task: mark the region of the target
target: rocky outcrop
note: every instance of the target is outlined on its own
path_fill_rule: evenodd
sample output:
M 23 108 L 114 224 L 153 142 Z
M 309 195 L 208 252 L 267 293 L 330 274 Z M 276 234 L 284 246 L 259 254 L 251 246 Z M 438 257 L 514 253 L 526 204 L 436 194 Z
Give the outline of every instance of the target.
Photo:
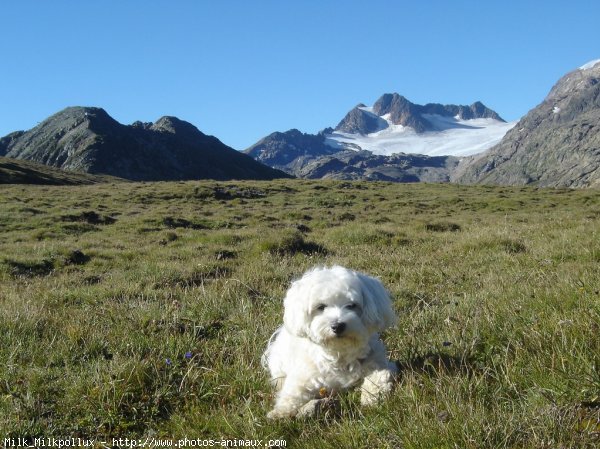
M 488 108 L 480 102 L 476 102 L 469 106 L 459 105 L 443 105 L 435 103 L 427 104 L 423 106 L 412 103 L 404 97 L 396 93 L 392 94 L 384 94 L 376 101 L 372 108 L 375 115 L 380 117 L 389 114 L 389 120 L 396 125 L 400 125 L 412 128 L 418 133 L 435 130 L 435 128 L 427 118 L 427 115 L 438 115 L 444 117 L 456 117 L 463 120 L 467 120 L 479 118 L 491 118 L 500 121 L 504 121 L 496 112 Z
M 428 122 L 421 115 L 421 109 L 418 105 L 414 104 L 401 95 L 395 94 L 385 94 L 378 99 L 373 106 L 373 112 L 378 116 L 383 116 L 389 114 L 390 120 L 393 124 L 411 127 L 418 133 L 425 132 L 428 128 Z
M 23 131 L 18 131 L 8 134 L 7 136 L 0 138 L 0 156 L 4 156 L 7 152 L 9 147 L 13 147 L 12 146 L 16 140 L 22 136 L 25 132 Z
M 413 154 L 395 154 L 391 156 L 385 156 L 375 155 L 368 151 L 359 151 L 345 150 L 332 155 L 309 161 L 294 173 L 297 177 L 318 179 L 363 180 L 373 180 L 399 182 L 421 182 L 438 183 L 449 182 L 451 173 L 459 163 L 459 158 L 448 156 L 431 157 Z
M 364 105 L 359 105 L 350 111 L 340 122 L 336 127 L 335 130 L 341 132 L 363 134 L 363 135 L 379 131 L 379 130 L 384 129 L 388 126 L 387 122 L 373 113 L 367 111 L 361 108 Z
M 558 81 L 543 102 L 522 118 L 512 130 L 507 133 L 500 143 L 483 154 L 464 160 L 451 179 L 461 183 L 475 183 L 517 185 L 533 184 L 550 187 L 600 187 L 600 60 L 594 64 L 590 64 L 567 74 Z

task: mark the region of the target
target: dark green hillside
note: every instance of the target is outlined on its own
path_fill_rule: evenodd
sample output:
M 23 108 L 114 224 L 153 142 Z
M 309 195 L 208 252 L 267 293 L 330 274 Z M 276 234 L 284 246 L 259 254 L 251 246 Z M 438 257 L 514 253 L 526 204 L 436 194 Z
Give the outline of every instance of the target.
M 102 175 L 93 175 L 85 173 L 62 170 L 31 162 L 2 157 L 0 157 L 0 184 L 33 184 L 56 185 L 66 185 L 89 184 L 104 182 L 126 181 L 118 178 Z

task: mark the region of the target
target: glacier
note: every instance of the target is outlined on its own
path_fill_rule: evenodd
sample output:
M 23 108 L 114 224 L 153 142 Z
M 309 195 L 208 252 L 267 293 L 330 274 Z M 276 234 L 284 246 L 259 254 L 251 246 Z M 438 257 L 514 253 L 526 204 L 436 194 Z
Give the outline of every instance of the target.
M 457 117 L 446 117 L 434 114 L 426 114 L 422 116 L 431 123 L 433 130 L 420 133 L 415 132 L 412 128 L 393 124 L 387 115 L 380 117 L 388 123 L 388 127 L 366 135 L 357 134 L 335 131 L 325 135 L 325 142 L 332 147 L 339 148 L 370 151 L 374 154 L 387 156 L 398 153 L 419 154 L 430 156 L 452 156 L 463 157 L 480 153 L 490 148 L 499 142 L 504 136 L 517 122 L 505 122 L 489 118 L 483 118 L 464 120 Z M 372 112 L 372 108 L 365 106 L 364 111 Z

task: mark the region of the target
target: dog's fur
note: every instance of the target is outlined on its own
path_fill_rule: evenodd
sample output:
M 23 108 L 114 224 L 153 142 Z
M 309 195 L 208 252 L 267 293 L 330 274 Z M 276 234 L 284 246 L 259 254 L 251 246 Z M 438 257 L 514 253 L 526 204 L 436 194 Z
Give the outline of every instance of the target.
M 275 406 L 267 416 L 272 419 L 295 416 L 301 407 L 316 398 L 327 396 L 352 387 L 362 382 L 361 403 L 369 406 L 391 390 L 394 376 L 397 370 L 396 365 L 388 360 L 385 347 L 378 333 L 396 323 L 396 319 L 388 293 L 380 281 L 367 275 L 338 266 L 327 268 L 315 268 L 293 283 L 285 296 L 283 325 L 273 335 L 263 356 L 263 364 L 269 369 L 272 380 L 278 390 Z

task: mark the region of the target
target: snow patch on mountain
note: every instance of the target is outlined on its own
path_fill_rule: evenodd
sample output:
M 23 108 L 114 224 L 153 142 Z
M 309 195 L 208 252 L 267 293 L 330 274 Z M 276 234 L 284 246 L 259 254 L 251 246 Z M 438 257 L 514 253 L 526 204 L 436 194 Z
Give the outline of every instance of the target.
M 600 59 L 596 59 L 587 63 L 580 67 L 578 68 L 581 70 L 588 70 L 592 68 L 597 64 L 600 63 Z
M 390 120 L 389 113 L 381 117 L 389 124 L 386 128 L 377 131 L 366 135 L 347 133 L 336 131 L 325 136 L 325 142 L 332 147 L 359 150 L 367 150 L 378 155 L 390 155 L 399 153 L 420 154 L 431 156 L 467 156 L 483 152 L 498 143 L 506 133 L 514 126 L 517 122 L 505 122 L 493 119 L 485 118 L 462 120 L 457 117 L 446 117 L 434 114 L 423 114 L 423 118 L 430 122 L 434 130 L 421 133 L 415 132 L 412 128 L 393 124 Z M 364 107 L 363 110 L 372 113 L 372 108 Z

